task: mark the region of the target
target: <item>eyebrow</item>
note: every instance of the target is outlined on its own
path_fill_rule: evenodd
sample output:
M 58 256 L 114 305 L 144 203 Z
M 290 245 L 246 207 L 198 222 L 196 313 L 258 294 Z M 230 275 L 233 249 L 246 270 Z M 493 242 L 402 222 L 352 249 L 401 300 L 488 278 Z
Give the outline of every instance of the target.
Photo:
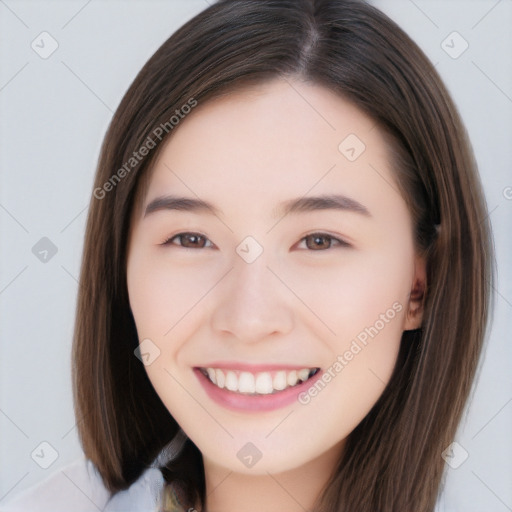
M 332 195 L 311 196 L 288 200 L 280 204 L 278 208 L 273 210 L 273 218 L 283 217 L 292 213 L 304 213 L 319 210 L 336 210 L 356 213 L 368 217 L 372 216 L 368 209 L 356 200 L 340 194 L 330 194 Z M 175 210 L 193 212 L 203 212 L 218 216 L 222 212 L 212 204 L 198 198 L 194 198 L 170 195 L 165 195 L 153 199 L 147 206 L 145 210 L 144 217 L 158 211 L 167 210 Z

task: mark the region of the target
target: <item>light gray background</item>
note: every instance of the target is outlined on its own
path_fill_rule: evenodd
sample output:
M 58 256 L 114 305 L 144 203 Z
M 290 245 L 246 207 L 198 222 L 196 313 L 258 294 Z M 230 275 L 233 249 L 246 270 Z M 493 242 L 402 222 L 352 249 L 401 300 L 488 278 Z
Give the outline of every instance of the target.
M 51 474 L 80 455 L 72 406 L 70 378 L 70 353 L 76 293 L 87 208 L 100 144 L 113 112 L 137 72 L 164 40 L 185 21 L 207 6 L 205 0 L 97 1 L 28 1 L 0 0 L 0 108 L 1 112 L 0 259 L 0 502 Z M 470 455 L 458 469 L 447 468 L 446 504 L 454 511 L 504 512 L 512 509 L 512 346 L 510 342 L 512 307 L 511 245 L 512 219 L 512 31 L 512 0 L 374 0 L 374 4 L 386 12 L 407 31 L 433 61 L 451 91 L 472 139 L 485 188 L 496 244 L 498 275 L 494 324 L 475 391 L 456 440 Z M 43 60 L 30 45 L 45 30 L 59 43 L 57 51 Z M 48 442 L 59 454 L 49 469 L 42 469 L 30 456 L 34 452 L 41 454 L 40 442 Z M 40 238 L 49 237 L 59 251 L 44 264 L 31 251 Z M 458 36 L 445 39 L 456 30 L 470 46 L 456 60 L 446 53 L 447 45 L 457 54 L 464 43 Z M 47 458 L 52 449 L 42 447 Z

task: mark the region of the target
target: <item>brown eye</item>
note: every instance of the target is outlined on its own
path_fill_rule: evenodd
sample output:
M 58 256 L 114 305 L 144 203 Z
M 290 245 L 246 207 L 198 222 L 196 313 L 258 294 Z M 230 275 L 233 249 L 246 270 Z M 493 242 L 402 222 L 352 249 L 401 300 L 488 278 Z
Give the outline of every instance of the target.
M 180 246 L 184 248 L 197 249 L 201 249 L 212 245 L 210 241 L 205 237 L 197 233 L 180 233 L 165 241 L 163 245 L 176 245 Z M 175 240 L 179 240 L 179 243 L 175 243 Z M 210 242 L 209 246 L 205 245 Z
M 329 249 L 335 246 L 348 246 L 350 245 L 341 240 L 324 233 L 313 233 L 303 238 L 300 242 L 304 241 L 307 249 L 315 251 L 319 251 Z

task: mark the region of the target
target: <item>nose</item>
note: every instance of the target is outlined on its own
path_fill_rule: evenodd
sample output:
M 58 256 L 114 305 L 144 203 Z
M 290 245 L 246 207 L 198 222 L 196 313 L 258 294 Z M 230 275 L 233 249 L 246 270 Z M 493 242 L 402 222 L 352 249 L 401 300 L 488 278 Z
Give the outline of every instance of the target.
M 228 334 L 240 341 L 248 343 L 254 343 L 272 336 L 289 333 L 293 327 L 293 301 L 290 293 L 268 267 L 264 252 L 257 260 L 251 263 L 247 263 L 237 256 L 232 270 L 226 277 L 217 296 L 217 301 L 212 313 L 212 327 L 215 332 L 224 336 Z

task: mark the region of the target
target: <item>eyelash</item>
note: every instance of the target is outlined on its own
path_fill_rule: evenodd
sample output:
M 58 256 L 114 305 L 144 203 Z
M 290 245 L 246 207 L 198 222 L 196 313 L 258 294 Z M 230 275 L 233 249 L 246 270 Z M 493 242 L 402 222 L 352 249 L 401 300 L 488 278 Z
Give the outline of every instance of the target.
M 184 249 L 196 250 L 199 249 L 209 248 L 213 246 L 212 242 L 208 240 L 208 238 L 203 235 L 199 233 L 191 232 L 183 232 L 172 236 L 166 239 L 161 245 L 165 246 L 168 245 L 176 245 Z M 331 244 L 328 248 L 315 250 L 316 249 L 309 249 L 313 252 L 319 252 L 334 248 L 335 247 L 350 247 L 350 244 L 341 239 L 335 237 L 327 233 L 319 232 L 314 232 L 304 236 L 299 242 L 301 243 L 310 237 L 325 238 L 330 240 Z M 211 246 L 207 247 L 201 247 L 197 248 L 185 247 L 180 244 L 173 244 L 173 240 L 184 236 L 186 235 L 191 235 L 195 237 L 202 238 L 210 242 Z M 333 247 L 332 242 L 334 242 L 334 246 Z

